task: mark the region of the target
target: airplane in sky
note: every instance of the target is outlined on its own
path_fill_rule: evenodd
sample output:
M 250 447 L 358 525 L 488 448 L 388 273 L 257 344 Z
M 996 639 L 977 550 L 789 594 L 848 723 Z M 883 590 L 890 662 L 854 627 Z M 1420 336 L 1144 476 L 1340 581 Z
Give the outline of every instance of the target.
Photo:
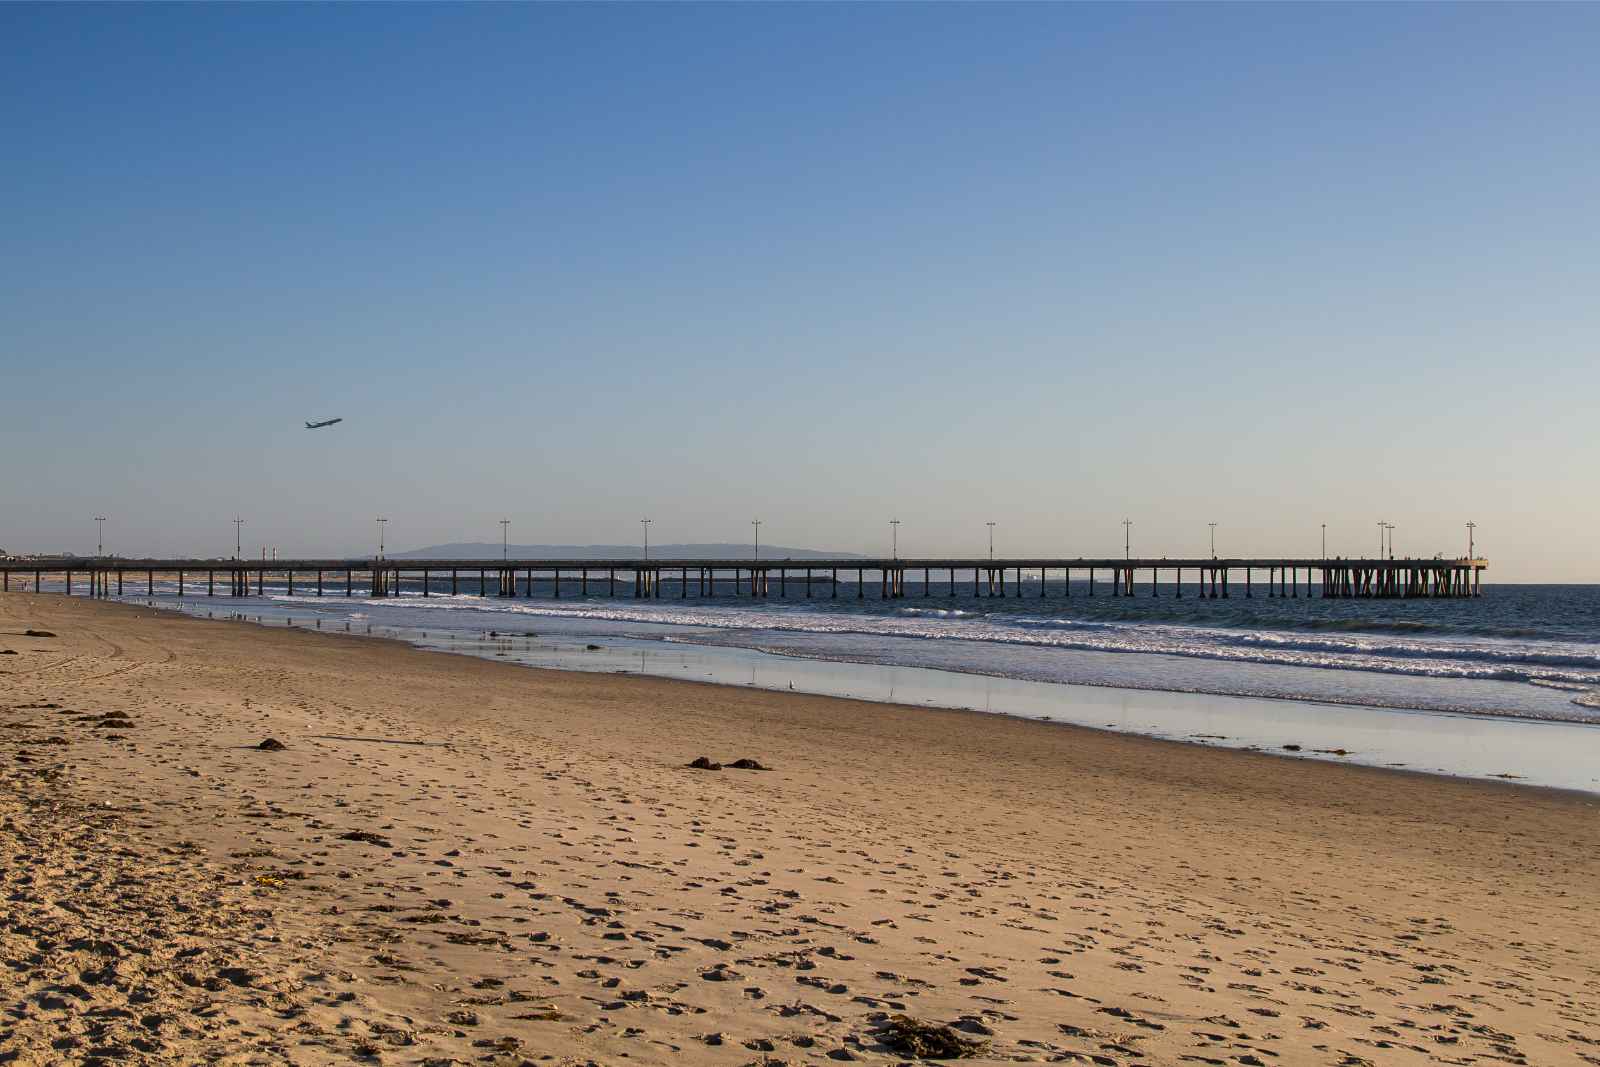
M 322 421 L 314 422 L 308 421 L 304 424 L 306 429 L 314 429 L 326 427 L 344 421 L 342 417 Z

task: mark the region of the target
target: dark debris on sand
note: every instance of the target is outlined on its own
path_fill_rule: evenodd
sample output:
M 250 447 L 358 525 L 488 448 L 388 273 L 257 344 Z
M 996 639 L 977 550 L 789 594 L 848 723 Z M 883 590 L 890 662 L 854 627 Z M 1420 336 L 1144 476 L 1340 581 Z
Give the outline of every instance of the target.
M 255 746 L 258 750 L 267 751 L 281 751 L 285 750 L 287 746 L 274 738 L 268 737 Z
M 882 1024 L 882 1036 L 886 1044 L 900 1054 L 922 1059 L 952 1059 L 977 1057 L 988 1048 L 988 1042 L 966 1038 L 949 1025 L 924 1022 L 905 1015 L 893 1015 Z
M 735 769 L 765 771 L 773 769 L 752 758 L 741 758 L 727 764 L 723 764 L 712 760 L 706 756 L 699 756 L 686 766 L 696 769 L 709 770 Z

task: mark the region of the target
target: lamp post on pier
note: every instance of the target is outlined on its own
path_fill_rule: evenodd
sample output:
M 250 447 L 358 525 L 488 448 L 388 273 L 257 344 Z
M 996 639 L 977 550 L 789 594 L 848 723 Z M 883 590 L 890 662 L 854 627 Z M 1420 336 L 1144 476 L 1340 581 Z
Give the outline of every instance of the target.
M 375 520 L 378 526 L 379 537 L 380 541 L 378 553 L 378 560 L 384 559 L 384 544 L 385 528 L 386 524 L 389 520 L 384 517 L 379 517 Z
M 897 538 L 898 534 L 898 530 L 901 520 L 895 519 L 888 521 L 892 529 L 892 559 L 897 560 L 898 556 Z
M 752 524 L 754 531 L 754 559 L 759 561 L 759 531 L 762 521 L 758 519 L 753 519 Z
M 1214 522 L 1208 523 L 1210 530 L 1210 552 L 1211 558 L 1216 559 L 1215 536 L 1216 528 L 1218 524 Z
M 1466 522 L 1469 542 L 1468 549 L 1468 559 L 1469 561 L 1475 558 L 1474 532 L 1476 527 L 1476 522 Z
M 997 524 L 993 521 L 988 521 L 986 524 L 988 528 L 989 544 L 989 558 L 991 562 L 994 557 L 994 529 Z
M 242 559 L 242 547 L 241 543 L 243 518 L 237 516 L 233 521 L 236 527 L 236 546 L 235 559 Z
M 508 560 L 508 528 L 510 523 L 510 519 L 500 519 L 498 523 L 502 526 L 503 560 Z
M 643 557 L 647 562 L 649 559 L 649 548 L 648 533 L 650 524 L 653 520 L 643 517 L 640 521 L 643 532 Z
M 1380 519 L 1377 524 L 1380 535 L 1380 550 L 1378 556 L 1380 559 L 1384 558 L 1385 548 L 1385 531 L 1388 525 Z
M 1394 524 L 1385 523 L 1385 528 L 1388 532 L 1388 559 L 1394 559 L 1394 540 L 1393 531 L 1397 528 Z
M 1321 559 L 1327 560 L 1326 543 L 1326 523 L 1321 523 Z
M 1125 529 L 1125 560 L 1131 560 L 1131 527 L 1133 524 L 1130 519 L 1125 519 L 1121 522 Z
M 95 516 L 93 520 L 97 522 L 98 531 L 97 536 L 97 557 L 104 557 L 103 538 L 103 525 L 106 520 L 105 516 Z

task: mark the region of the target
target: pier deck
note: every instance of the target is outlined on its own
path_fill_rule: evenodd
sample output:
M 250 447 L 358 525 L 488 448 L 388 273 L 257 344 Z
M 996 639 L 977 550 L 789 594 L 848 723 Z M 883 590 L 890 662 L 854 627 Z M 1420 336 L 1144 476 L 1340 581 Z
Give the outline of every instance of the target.
M 456 560 L 332 559 L 257 560 L 124 558 L 0 559 L 0 583 L 5 591 L 39 590 L 60 575 L 70 596 L 75 578 L 90 596 L 120 595 L 143 580 L 148 595 L 154 595 L 157 575 L 176 580 L 180 595 L 203 581 L 207 595 L 248 596 L 265 594 L 268 579 L 306 595 L 399 596 L 403 588 L 418 595 L 465 594 L 506 597 L 552 595 L 706 598 L 720 596 L 838 598 L 841 590 L 863 600 L 874 585 L 877 599 L 961 595 L 970 577 L 972 596 L 1072 597 L 1076 582 L 1080 595 L 1201 597 L 1462 598 L 1481 596 L 1486 559 L 1163 558 L 701 559 L 467 559 Z

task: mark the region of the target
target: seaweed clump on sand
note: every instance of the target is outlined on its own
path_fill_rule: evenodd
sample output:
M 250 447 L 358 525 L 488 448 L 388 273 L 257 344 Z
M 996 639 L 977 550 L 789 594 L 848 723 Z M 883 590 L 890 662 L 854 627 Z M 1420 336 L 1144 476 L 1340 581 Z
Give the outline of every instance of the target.
M 987 1049 L 989 1042 L 965 1038 L 948 1025 L 920 1021 L 905 1015 L 893 1015 L 883 1023 L 884 1041 L 898 1053 L 922 1059 L 955 1059 L 976 1057 Z

